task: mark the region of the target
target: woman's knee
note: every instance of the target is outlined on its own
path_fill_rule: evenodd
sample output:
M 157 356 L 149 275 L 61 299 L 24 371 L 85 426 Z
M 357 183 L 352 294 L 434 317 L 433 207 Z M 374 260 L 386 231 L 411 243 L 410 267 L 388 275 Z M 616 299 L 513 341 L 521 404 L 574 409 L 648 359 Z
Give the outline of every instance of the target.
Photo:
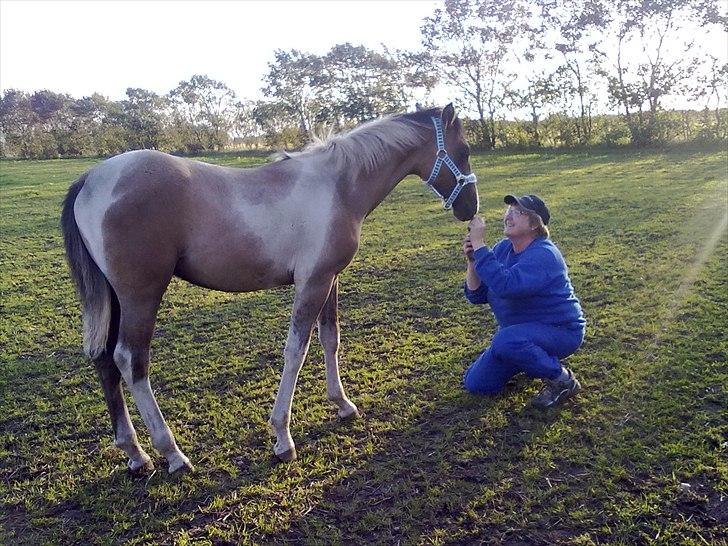
M 481 373 L 477 373 L 477 370 L 473 370 L 474 363 L 466 372 L 463 379 L 463 386 L 465 390 L 472 394 L 485 395 L 494 395 L 499 393 L 502 389 L 502 385 L 487 376 L 487 374 Z
M 492 349 L 493 356 L 502 360 L 509 360 L 516 353 L 532 345 L 531 341 L 522 337 L 508 337 L 504 336 L 493 340 Z

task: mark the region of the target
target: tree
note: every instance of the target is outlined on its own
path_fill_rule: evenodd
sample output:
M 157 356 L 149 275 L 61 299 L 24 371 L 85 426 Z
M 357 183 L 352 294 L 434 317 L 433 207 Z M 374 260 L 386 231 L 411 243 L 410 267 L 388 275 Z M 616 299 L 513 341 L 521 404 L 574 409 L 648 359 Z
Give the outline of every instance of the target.
M 71 129 L 72 113 L 70 107 L 72 100 L 69 95 L 47 90 L 40 90 L 33 93 L 29 98 L 31 111 L 35 114 L 34 135 L 35 144 L 40 146 L 40 153 L 43 158 L 55 157 L 59 155 L 72 155 L 76 153 L 70 137 Z
M 249 148 L 258 147 L 260 140 L 263 135 L 260 125 L 256 122 L 255 111 L 256 104 L 252 101 L 241 101 L 236 103 L 235 115 L 232 127 L 232 132 L 235 144 L 242 144 Z
M 345 43 L 336 45 L 323 57 L 295 50 L 275 52 L 275 60 L 270 63 L 263 94 L 270 100 L 255 106 L 256 117 L 270 140 L 275 132 L 286 132 L 285 142 L 311 140 L 318 125 L 324 124 L 337 128 L 349 126 L 402 110 L 411 99 L 413 89 L 432 85 L 432 78 L 423 74 L 417 56 L 402 52 L 376 51 L 360 46 Z
M 684 93 L 698 63 L 693 37 L 681 37 L 688 21 L 704 25 L 725 22 L 725 17 L 721 15 L 718 0 L 617 0 L 613 3 L 606 0 L 594 0 L 592 5 L 599 6 L 606 17 L 605 42 L 594 48 L 601 66 L 601 73 L 607 78 L 610 98 L 624 117 L 630 131 L 632 142 L 638 145 L 651 144 L 659 139 L 658 113 L 666 96 Z M 611 49 L 607 47 L 610 40 L 615 43 Z M 631 54 L 626 52 L 629 45 L 633 46 Z
M 266 146 L 273 148 L 283 148 L 290 149 L 302 147 L 309 139 L 309 134 L 302 130 L 290 113 L 285 103 L 277 101 L 258 101 L 253 105 L 251 114 L 256 123 L 264 132 Z
M 693 97 L 705 100 L 704 110 L 706 122 L 703 137 L 725 140 L 728 136 L 728 127 L 725 108 L 722 103 L 728 92 L 728 63 L 710 54 L 707 72 L 700 75 L 697 81 L 697 85 L 693 90 Z M 710 131 L 709 112 L 713 106 L 714 131 Z
M 188 81 L 183 81 L 168 94 L 172 109 L 174 122 L 182 144 L 191 152 L 210 149 L 221 149 L 228 140 L 228 131 L 231 129 L 235 113 L 235 93 L 223 83 L 212 79 L 205 75 L 195 75 Z
M 320 82 L 322 90 L 321 94 L 323 116 L 339 125 L 349 125 L 363 122 L 403 110 L 410 96 L 408 84 L 407 72 L 397 60 L 386 52 L 382 53 L 346 43 L 334 46 L 322 59 L 323 77 Z
M 0 102 L 0 156 L 4 157 L 15 156 L 25 158 L 33 156 L 33 131 L 36 121 L 36 117 L 30 106 L 29 95 L 19 90 L 9 89 L 4 92 Z
M 543 111 L 546 106 L 553 103 L 560 95 L 559 90 L 556 84 L 556 79 L 554 74 L 549 75 L 544 72 L 541 72 L 527 78 L 527 85 L 525 89 L 521 91 L 514 91 L 512 96 L 514 105 L 519 108 L 526 108 L 529 110 L 531 117 L 530 133 L 531 137 L 531 145 L 538 147 L 542 146 L 541 135 L 539 129 L 539 122 Z
M 71 116 L 69 141 L 65 152 L 70 155 L 96 155 L 98 151 L 98 145 L 100 129 L 105 117 L 106 107 L 109 101 L 104 97 L 98 94 L 92 96 L 74 100 L 70 105 Z
M 432 68 L 445 82 L 458 88 L 462 93 L 464 107 L 476 112 L 481 132 L 481 144 L 488 148 L 495 148 L 497 135 L 496 116 L 507 102 L 515 75 L 508 67 L 517 60 L 526 43 L 537 34 L 538 29 L 529 24 L 532 6 L 525 0 L 446 0 L 444 9 L 437 9 L 432 17 L 426 18 L 422 27 L 423 45 L 427 48 L 432 60 Z
M 321 57 L 296 50 L 288 52 L 277 49 L 274 53 L 275 60 L 268 65 L 269 69 L 268 73 L 264 78 L 266 85 L 262 90 L 263 94 L 277 104 L 278 113 L 286 116 L 298 125 L 301 132 L 309 138 L 313 136 L 313 129 L 316 122 L 322 120 L 323 106 L 317 92 L 324 82 L 324 76 L 323 63 Z
M 592 52 L 599 43 L 600 38 L 599 33 L 605 27 L 607 19 L 606 6 L 599 0 L 549 0 L 542 3 L 542 19 L 545 25 L 555 32 L 555 38 L 553 44 L 549 46 L 559 53 L 563 62 L 556 72 L 555 77 L 567 108 L 567 113 L 576 117 L 575 128 L 580 145 L 589 145 L 592 140 L 592 118 L 596 97 L 594 90 L 598 76 Z M 575 113 L 571 107 L 574 99 L 578 105 Z
M 128 134 L 128 141 L 131 149 L 160 149 L 163 139 L 166 119 L 165 110 L 168 105 L 167 99 L 147 90 L 139 88 L 127 88 L 126 92 L 127 98 L 121 102 L 122 110 L 122 123 Z

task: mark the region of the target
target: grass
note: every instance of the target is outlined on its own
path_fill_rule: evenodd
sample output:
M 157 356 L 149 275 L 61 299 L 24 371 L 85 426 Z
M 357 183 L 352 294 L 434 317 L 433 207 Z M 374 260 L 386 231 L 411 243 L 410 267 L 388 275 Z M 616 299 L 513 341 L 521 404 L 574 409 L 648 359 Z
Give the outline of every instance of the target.
M 478 398 L 461 391 L 461 372 L 487 344 L 495 325 L 486 307 L 468 305 L 460 294 L 464 266 L 459 250 L 463 230 L 415 179 L 404 180 L 366 222 L 360 253 L 341 277 L 342 377 L 346 391 L 364 413 L 363 419 L 341 425 L 326 399 L 322 351 L 314 341 L 294 399 L 292 430 L 300 458 L 291 464 L 273 464 L 266 422 L 275 397 L 292 297 L 291 289 L 239 295 L 211 292 L 174 280 L 161 307 L 153 345 L 152 382 L 160 405 L 181 446 L 199 470 L 195 474 L 172 479 L 162 470 L 138 480 L 126 475 L 124 453 L 113 447 L 110 423 L 92 365 L 81 356 L 79 311 L 64 261 L 57 219 L 67 186 L 95 160 L 0 162 L 0 544 L 235 544 L 239 543 L 424 544 L 725 544 L 728 539 L 727 392 L 728 316 L 727 159 L 725 151 L 672 150 L 481 154 L 474 157 L 489 242 L 497 240 L 504 193 L 539 192 L 552 207 L 552 236 L 564 253 L 589 322 L 586 343 L 570 362 L 586 389 L 558 411 L 538 412 L 527 405 L 539 384 L 518 377 L 499 398 Z M 266 159 L 232 154 L 206 158 L 217 163 L 250 167 Z M 145 448 L 150 439 L 132 403 L 132 416 Z

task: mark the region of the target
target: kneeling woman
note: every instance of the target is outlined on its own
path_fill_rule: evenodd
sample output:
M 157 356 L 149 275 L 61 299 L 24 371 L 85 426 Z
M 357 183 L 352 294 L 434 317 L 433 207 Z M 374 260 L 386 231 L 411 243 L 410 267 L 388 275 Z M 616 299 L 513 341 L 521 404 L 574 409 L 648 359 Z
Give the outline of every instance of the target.
M 561 360 L 574 353 L 580 346 L 584 337 L 585 321 L 580 304 L 574 293 L 563 256 L 549 238 L 548 224 L 551 215 L 543 201 L 535 195 L 526 195 L 519 198 L 509 195 L 503 199 L 508 206 L 504 218 L 504 233 L 506 237 L 490 249 L 484 243 L 484 221 L 478 216 L 470 222 L 468 235 L 463 243 L 463 250 L 468 260 L 464 294 L 472 304 L 489 303 L 499 326 L 490 345 L 466 371 L 463 384 L 468 391 L 480 394 L 497 394 L 510 378 L 520 372 L 545 380 L 544 387 L 532 401 L 535 406 L 546 408 L 554 406 L 578 392 L 581 387 L 572 371 L 562 365 Z

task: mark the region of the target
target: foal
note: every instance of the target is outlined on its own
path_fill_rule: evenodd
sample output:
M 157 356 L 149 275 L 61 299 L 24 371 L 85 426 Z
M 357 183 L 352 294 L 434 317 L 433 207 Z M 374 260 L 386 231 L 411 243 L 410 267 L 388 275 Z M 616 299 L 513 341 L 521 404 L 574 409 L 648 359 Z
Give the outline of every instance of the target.
M 295 446 L 289 430 L 292 401 L 297 378 L 308 349 L 314 323 L 318 320 L 319 337 L 324 349 L 328 397 L 337 407 L 341 418 L 358 415 L 357 407 L 345 395 L 338 372 L 339 328 L 337 314 L 337 275 L 350 263 L 358 248 L 363 220 L 406 175 L 419 175 L 461 222 L 471 219 L 478 211 L 478 198 L 462 128 L 451 104 L 443 108 L 398 115 L 371 122 L 298 154 L 286 154 L 283 159 L 255 169 L 225 168 L 151 151 L 132 151 L 109 159 L 89 170 L 70 187 L 63 206 L 62 225 L 68 261 L 83 307 L 84 351 L 95 363 L 111 417 L 116 445 L 127 453 L 131 471 L 152 468 L 151 458 L 140 446 L 121 391 L 121 379 L 125 382 L 152 437 L 153 446 L 168 460 L 169 473 L 193 468 L 188 458 L 181 452 L 158 407 L 149 382 L 149 348 L 160 301 L 173 275 L 206 288 L 234 292 L 244 292 L 295 284 L 295 298 L 284 353 L 284 367 L 270 422 L 277 438 L 273 453 L 284 462 L 296 458 Z

